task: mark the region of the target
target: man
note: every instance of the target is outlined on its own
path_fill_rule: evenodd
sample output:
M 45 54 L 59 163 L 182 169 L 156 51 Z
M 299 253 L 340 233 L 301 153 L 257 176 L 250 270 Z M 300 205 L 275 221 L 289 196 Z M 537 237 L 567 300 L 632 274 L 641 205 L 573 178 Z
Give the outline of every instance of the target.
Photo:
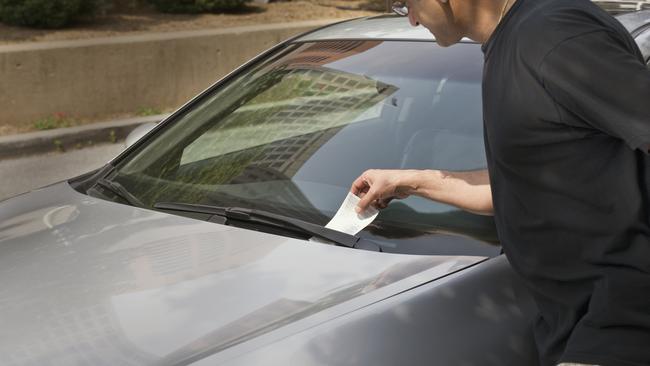
M 494 214 L 500 240 L 512 266 L 529 287 L 539 309 L 534 331 L 542 366 L 571 363 L 609 366 L 650 366 L 650 207 L 649 202 L 650 159 L 647 154 L 650 146 L 650 75 L 633 40 L 618 22 L 587 0 L 410 0 L 405 5 L 411 25 L 421 24 L 432 32 L 441 46 L 449 46 L 467 37 L 483 44 L 485 59 L 483 87 L 484 125 L 488 172 L 397 171 L 373 170 L 365 172 L 352 184 L 351 191 L 362 197 L 358 210 L 363 210 L 370 204 L 383 209 L 392 199 L 415 194 L 451 204 L 476 213 Z

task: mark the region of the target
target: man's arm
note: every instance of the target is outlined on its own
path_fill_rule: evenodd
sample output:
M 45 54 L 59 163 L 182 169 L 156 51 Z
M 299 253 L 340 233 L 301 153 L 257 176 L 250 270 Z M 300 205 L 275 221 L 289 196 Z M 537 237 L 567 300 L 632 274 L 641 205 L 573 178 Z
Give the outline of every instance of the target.
M 352 193 L 361 197 L 357 210 L 361 212 L 371 205 L 380 208 L 385 208 L 392 199 L 402 199 L 412 195 L 416 195 L 436 201 L 452 205 L 464 210 L 483 215 L 493 215 L 492 198 L 487 170 L 460 172 L 455 172 L 435 170 L 368 170 L 354 181 L 351 188 Z

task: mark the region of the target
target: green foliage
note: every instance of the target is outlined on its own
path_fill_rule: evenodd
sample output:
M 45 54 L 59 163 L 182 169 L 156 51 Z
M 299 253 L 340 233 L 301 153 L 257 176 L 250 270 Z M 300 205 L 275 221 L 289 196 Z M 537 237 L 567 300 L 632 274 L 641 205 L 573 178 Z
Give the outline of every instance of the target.
M 52 141 L 54 146 L 55 146 L 55 149 L 60 152 L 64 152 L 65 151 L 65 147 L 63 145 L 62 141 L 58 139 L 56 139 Z
M 104 0 L 0 0 L 0 21 L 8 24 L 41 28 L 58 28 L 66 26 L 83 15 L 91 15 L 97 12 L 104 4 Z
M 251 0 L 149 0 L 159 11 L 167 13 L 191 13 L 212 12 L 227 11 L 243 7 L 245 3 L 249 2 Z
M 157 10 L 167 13 L 196 13 L 200 12 L 200 8 L 196 5 L 195 0 L 149 0 L 155 6 Z
M 139 116 L 148 116 L 157 115 L 162 113 L 162 111 L 154 107 L 141 107 L 137 110 L 136 115 Z
M 242 7 L 249 0 L 195 0 L 196 4 L 204 11 L 210 12 L 214 11 L 229 10 L 236 9 Z
M 41 130 L 47 130 L 59 128 L 69 127 L 75 124 L 76 121 L 62 112 L 58 112 L 50 116 L 46 117 L 38 120 L 34 122 L 34 128 Z

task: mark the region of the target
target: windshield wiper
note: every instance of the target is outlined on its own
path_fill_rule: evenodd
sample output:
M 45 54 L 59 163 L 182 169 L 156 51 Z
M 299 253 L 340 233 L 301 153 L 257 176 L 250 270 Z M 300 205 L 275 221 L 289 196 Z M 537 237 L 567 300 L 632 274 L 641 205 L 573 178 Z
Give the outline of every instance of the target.
M 235 207 L 226 207 L 184 203 L 164 202 L 155 203 L 153 208 L 163 210 L 205 214 L 225 218 L 229 221 L 239 221 L 258 225 L 269 226 L 297 232 L 331 242 L 337 245 L 342 246 L 373 251 L 381 251 L 381 248 L 376 244 L 366 239 L 344 233 L 315 224 L 298 219 L 260 210 Z
M 133 206 L 140 207 L 147 207 L 140 200 L 123 187 L 120 183 L 101 178 L 95 184 L 109 191 L 129 204 Z

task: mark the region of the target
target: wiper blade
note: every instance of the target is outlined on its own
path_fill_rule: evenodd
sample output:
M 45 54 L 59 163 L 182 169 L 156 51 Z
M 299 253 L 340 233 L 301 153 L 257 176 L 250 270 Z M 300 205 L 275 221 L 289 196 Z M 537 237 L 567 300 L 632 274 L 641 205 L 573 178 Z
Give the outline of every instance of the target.
M 381 251 L 381 248 L 376 244 L 363 238 L 351 235 L 298 219 L 277 214 L 261 210 L 235 207 L 227 207 L 185 203 L 165 202 L 154 203 L 154 208 L 163 210 L 187 212 L 205 214 L 222 217 L 231 220 L 276 227 L 296 231 L 321 239 L 332 242 L 337 245 L 342 246 L 373 251 Z
M 102 178 L 98 180 L 95 184 L 109 191 L 133 206 L 140 207 L 146 207 L 143 202 L 133 195 L 127 190 L 119 183 Z

